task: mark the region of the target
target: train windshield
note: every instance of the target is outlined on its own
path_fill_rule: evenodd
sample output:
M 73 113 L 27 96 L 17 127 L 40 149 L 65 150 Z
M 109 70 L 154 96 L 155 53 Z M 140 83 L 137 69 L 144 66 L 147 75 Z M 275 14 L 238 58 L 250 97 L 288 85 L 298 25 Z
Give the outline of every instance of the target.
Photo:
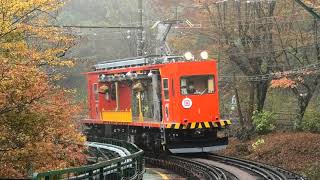
M 187 76 L 181 77 L 180 87 L 181 89 L 181 94 L 184 95 L 198 95 L 209 94 L 214 93 L 214 86 L 215 88 L 214 80 L 214 76 L 212 75 L 196 75 L 194 76 Z

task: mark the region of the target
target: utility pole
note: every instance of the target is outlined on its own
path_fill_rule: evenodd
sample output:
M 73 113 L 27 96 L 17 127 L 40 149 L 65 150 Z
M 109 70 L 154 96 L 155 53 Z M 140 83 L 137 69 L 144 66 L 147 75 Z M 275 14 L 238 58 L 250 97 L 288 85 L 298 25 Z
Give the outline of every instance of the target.
M 167 43 L 166 42 L 169 32 L 170 32 L 173 25 L 178 24 L 183 22 L 180 20 L 178 20 L 178 6 L 176 6 L 175 11 L 175 19 L 171 20 L 162 21 L 162 22 L 159 21 L 160 24 L 156 25 L 158 26 L 158 33 L 161 28 L 166 29 L 161 31 L 161 36 L 156 40 L 158 40 L 156 49 L 156 54 L 160 55 L 161 54 L 167 54 L 165 55 L 171 54 L 171 51 Z
M 143 5 L 142 0 L 138 0 L 138 18 L 139 22 L 137 38 L 137 56 L 143 56 L 143 46 L 144 42 L 143 41 L 143 28 L 144 30 L 143 25 Z

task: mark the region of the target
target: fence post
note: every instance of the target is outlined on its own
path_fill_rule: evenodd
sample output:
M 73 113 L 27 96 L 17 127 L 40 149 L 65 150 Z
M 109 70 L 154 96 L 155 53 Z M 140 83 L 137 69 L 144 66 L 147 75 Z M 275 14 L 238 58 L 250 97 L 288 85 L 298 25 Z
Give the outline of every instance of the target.
M 123 177 L 123 173 L 121 167 L 121 162 L 118 162 L 117 165 L 117 169 L 118 173 L 120 176 L 121 179 Z
M 94 180 L 93 175 L 93 170 L 90 170 L 89 173 L 89 178 L 87 179 L 91 180 Z
M 103 169 L 105 168 L 101 167 L 99 170 L 99 179 L 102 180 L 104 179 L 104 174 Z

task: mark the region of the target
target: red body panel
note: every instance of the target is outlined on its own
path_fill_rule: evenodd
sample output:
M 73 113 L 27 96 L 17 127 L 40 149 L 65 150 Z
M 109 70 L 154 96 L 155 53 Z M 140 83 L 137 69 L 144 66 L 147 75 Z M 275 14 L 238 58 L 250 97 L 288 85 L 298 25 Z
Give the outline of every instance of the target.
M 99 118 L 96 111 L 97 109 L 95 108 L 99 105 L 95 100 L 93 89 L 93 85 L 95 82 L 96 84 L 98 80 L 98 76 L 96 76 L 90 75 L 92 76 L 87 76 L 88 86 L 87 85 L 88 93 L 88 100 L 89 110 L 89 114 L 90 118 L 95 119 L 100 119 L 100 116 Z M 99 107 L 98 108 L 99 110 Z
M 163 109 L 165 109 L 165 105 L 169 103 L 169 116 L 170 114 L 169 122 L 175 122 L 184 124 L 194 122 L 210 122 L 219 121 L 219 100 L 217 84 L 218 84 L 217 77 L 216 61 L 198 61 L 196 62 L 184 62 L 168 64 L 161 69 L 161 78 L 169 78 L 169 82 L 170 100 L 166 101 L 162 98 L 163 104 Z M 180 78 L 183 76 L 188 76 L 191 75 L 214 75 L 215 79 L 215 91 L 213 94 L 195 95 L 181 95 L 180 90 Z M 192 104 L 191 108 L 187 109 L 182 106 L 182 102 L 184 98 L 188 98 L 192 100 Z M 165 122 L 167 122 L 165 118 Z
M 163 118 L 162 122 L 153 122 L 151 126 L 154 127 L 159 127 L 155 124 L 165 123 L 163 124 L 178 123 L 185 124 L 195 122 L 218 122 L 220 117 L 219 110 L 218 81 L 216 62 L 213 60 L 206 61 L 180 62 L 156 65 L 152 65 L 126 68 L 92 72 L 86 73 L 88 81 L 88 103 L 90 107 L 90 118 L 84 123 L 106 123 L 99 120 L 101 119 L 100 114 L 102 110 L 116 110 L 116 102 L 112 100 L 106 100 L 103 94 L 99 94 L 99 101 L 95 100 L 94 84 L 97 83 L 101 86 L 98 81 L 99 74 L 118 74 L 136 71 L 142 71 L 159 70 L 160 74 L 162 80 L 166 78 L 168 79 L 169 94 L 169 100 L 164 100 L 164 92 L 161 87 L 162 99 L 162 110 Z M 180 78 L 183 76 L 190 76 L 192 75 L 213 75 L 215 84 L 214 88 L 215 90 L 213 94 L 193 95 L 181 95 L 180 88 Z M 119 88 L 120 100 L 119 110 L 129 110 L 131 105 L 131 87 L 129 87 L 128 83 L 120 82 Z M 182 105 L 182 101 L 186 98 L 191 99 L 193 105 L 189 108 L 184 108 Z M 127 125 L 144 126 L 150 126 L 150 122 L 132 122 Z M 116 124 L 116 120 L 112 123 Z
M 120 83 L 119 86 L 119 94 L 122 96 L 119 96 L 120 100 L 119 101 L 119 109 L 120 111 L 129 110 L 131 107 L 131 89 L 124 83 Z M 116 101 L 111 99 L 107 100 L 104 99 L 104 94 L 99 94 L 99 110 L 116 110 Z

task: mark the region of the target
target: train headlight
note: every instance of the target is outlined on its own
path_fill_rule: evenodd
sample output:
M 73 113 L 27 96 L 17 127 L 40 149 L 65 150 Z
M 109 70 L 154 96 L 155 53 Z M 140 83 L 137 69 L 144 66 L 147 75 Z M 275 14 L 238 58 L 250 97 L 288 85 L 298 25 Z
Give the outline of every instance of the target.
M 186 52 L 184 55 L 185 59 L 188 60 L 188 61 L 193 59 L 194 57 L 192 53 L 190 52 Z
M 202 51 L 200 54 L 200 55 L 203 60 L 207 60 L 209 56 L 207 51 Z

